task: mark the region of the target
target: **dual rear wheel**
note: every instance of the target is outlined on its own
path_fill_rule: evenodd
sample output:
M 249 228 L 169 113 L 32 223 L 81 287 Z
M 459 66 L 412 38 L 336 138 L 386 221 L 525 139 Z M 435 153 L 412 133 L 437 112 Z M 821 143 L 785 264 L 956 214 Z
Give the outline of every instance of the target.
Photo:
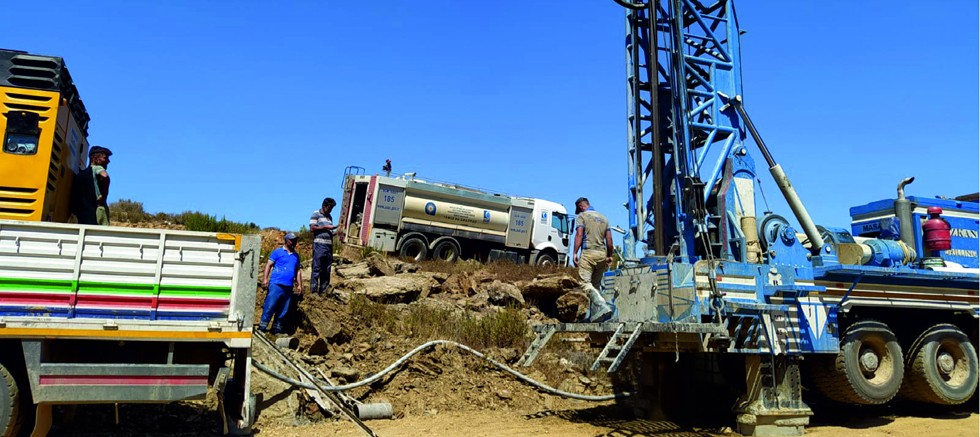
M 911 349 L 901 393 L 903 397 L 913 400 L 943 405 L 957 405 L 968 401 L 976 392 L 978 384 L 978 360 L 976 350 L 965 333 L 952 324 L 939 324 L 926 329 L 914 342 Z
M 816 388 L 830 399 L 838 402 L 861 405 L 876 405 L 888 402 L 898 394 L 907 399 L 944 405 L 957 405 L 968 401 L 976 391 L 978 383 L 978 363 L 976 351 L 966 334 L 952 324 L 940 324 L 925 330 L 913 343 L 906 358 L 895 335 L 886 324 L 876 321 L 861 321 L 849 327 L 842 338 L 840 352 L 831 360 L 818 361 L 811 369 Z
M 398 252 L 400 257 L 410 258 L 416 261 L 421 261 L 430 257 L 428 246 L 426 242 L 422 237 L 414 236 L 410 236 L 403 241 Z M 436 243 L 432 249 L 431 258 L 448 262 L 456 262 L 460 257 L 461 248 L 458 243 L 451 239 L 443 239 Z

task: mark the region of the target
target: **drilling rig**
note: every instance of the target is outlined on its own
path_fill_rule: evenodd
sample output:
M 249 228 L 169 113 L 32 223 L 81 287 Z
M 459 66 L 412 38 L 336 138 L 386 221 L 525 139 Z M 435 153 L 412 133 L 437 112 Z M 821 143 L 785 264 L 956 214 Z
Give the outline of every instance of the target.
M 738 395 L 732 411 L 737 429 L 745 435 L 801 435 L 813 412 L 803 398 L 804 383 L 830 401 L 859 405 L 882 405 L 898 397 L 925 403 L 952 405 L 966 403 L 977 391 L 978 283 L 977 241 L 978 205 L 975 197 L 943 198 L 905 197 L 904 190 L 912 178 L 899 182 L 897 197 L 851 208 L 852 229 L 818 226 L 811 220 L 807 208 L 749 116 L 742 94 L 740 31 L 733 1 L 665 0 L 635 1 L 613 0 L 626 10 L 627 157 L 629 226 L 623 244 L 625 263 L 604 275 L 601 293 L 615 308 L 614 318 L 602 323 L 561 323 L 536 326 L 538 335 L 521 360 L 526 367 L 555 333 L 588 333 L 606 343 L 591 368 L 616 372 L 633 350 L 647 376 L 639 393 L 657 397 L 652 404 L 669 404 L 690 382 L 663 373 L 683 357 L 704 364 L 700 378 L 737 377 L 726 381 Z M 762 177 L 772 177 L 796 222 L 755 206 Z M 769 175 L 756 171 L 760 155 Z

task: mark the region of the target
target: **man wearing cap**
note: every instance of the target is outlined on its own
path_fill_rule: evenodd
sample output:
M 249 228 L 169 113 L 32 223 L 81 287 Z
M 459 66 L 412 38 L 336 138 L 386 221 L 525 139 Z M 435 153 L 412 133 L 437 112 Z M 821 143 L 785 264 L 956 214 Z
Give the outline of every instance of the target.
M 334 199 L 327 197 L 322 201 L 321 208 L 314 211 L 310 219 L 310 228 L 314 237 L 310 292 L 318 294 L 325 293 L 330 284 L 330 275 L 333 256 L 333 239 L 337 226 L 333 225 L 330 213 L 336 204 Z
M 109 190 L 110 179 L 106 169 L 110 161 L 111 152 L 107 147 L 95 146 L 89 150 L 89 166 L 77 174 L 74 180 L 72 188 L 72 212 L 76 217 L 79 224 L 104 225 L 109 225 L 109 212 L 107 199 Z
M 590 322 L 601 322 L 607 320 L 612 314 L 612 310 L 598 291 L 601 284 L 602 275 L 608 268 L 612 261 L 614 248 L 607 218 L 593 209 L 587 198 L 581 197 L 576 200 L 576 232 L 573 255 L 573 260 L 577 267 L 583 286 L 590 298 Z
M 270 331 L 274 334 L 281 333 L 288 328 L 287 324 L 291 318 L 291 304 L 294 297 L 298 297 L 302 292 L 302 277 L 300 259 L 295 249 L 298 237 L 292 233 L 287 233 L 284 237 L 284 242 L 283 246 L 273 251 L 270 255 L 264 271 L 263 282 L 268 291 L 264 304 L 258 327 L 259 331 L 266 332 L 274 315 L 275 320 Z

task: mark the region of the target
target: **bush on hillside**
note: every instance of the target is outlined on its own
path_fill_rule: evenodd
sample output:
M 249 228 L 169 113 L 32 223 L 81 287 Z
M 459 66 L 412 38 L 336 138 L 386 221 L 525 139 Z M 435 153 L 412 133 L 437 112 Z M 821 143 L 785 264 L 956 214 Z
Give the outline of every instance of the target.
M 242 234 L 253 233 L 257 233 L 260 229 L 253 223 L 244 223 L 227 220 L 224 216 L 219 220 L 216 216 L 196 211 L 186 211 L 175 217 L 177 223 L 183 225 L 189 230 L 194 231 L 211 232 L 234 233 Z
M 128 199 L 121 199 L 110 204 L 109 209 L 111 213 L 112 220 L 121 222 L 138 223 L 149 221 L 152 216 L 146 212 L 142 203 L 140 202 Z

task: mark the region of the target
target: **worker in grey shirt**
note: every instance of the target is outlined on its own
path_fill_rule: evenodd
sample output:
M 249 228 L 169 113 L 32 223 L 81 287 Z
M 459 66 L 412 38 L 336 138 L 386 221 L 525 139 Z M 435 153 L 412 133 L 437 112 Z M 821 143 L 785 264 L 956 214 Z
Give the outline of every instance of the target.
M 312 293 L 319 294 L 325 293 L 330 285 L 330 275 L 333 256 L 333 238 L 337 227 L 332 223 L 331 210 L 336 204 L 335 200 L 328 197 L 323 200 L 321 208 L 313 212 L 310 221 L 310 229 L 314 235 L 311 280 L 310 289 Z
M 601 285 L 601 279 L 611 263 L 614 249 L 608 219 L 591 207 L 587 198 L 581 196 L 576 202 L 576 234 L 574 242 L 573 259 L 577 267 L 582 282 L 582 286 L 590 298 L 590 322 L 604 322 L 612 316 L 612 310 L 598 290 Z

